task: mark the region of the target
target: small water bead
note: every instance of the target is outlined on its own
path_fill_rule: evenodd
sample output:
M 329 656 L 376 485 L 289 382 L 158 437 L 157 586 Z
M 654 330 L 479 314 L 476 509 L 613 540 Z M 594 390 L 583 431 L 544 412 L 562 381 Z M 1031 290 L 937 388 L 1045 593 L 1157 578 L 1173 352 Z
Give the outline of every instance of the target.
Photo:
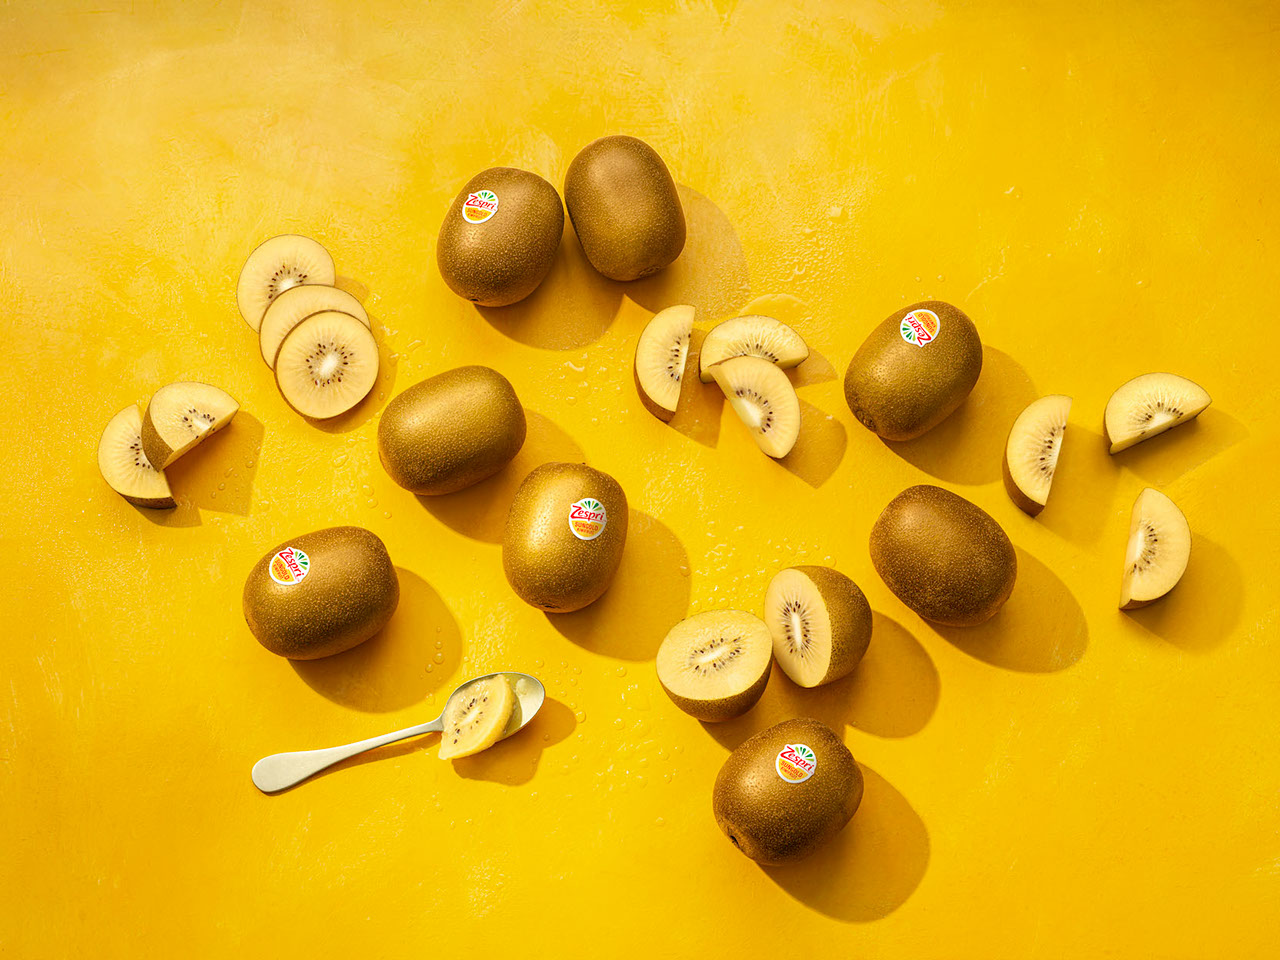
M 437 652 L 434 656 L 434 663 L 440 664 L 444 662 L 444 656 L 442 652 Z

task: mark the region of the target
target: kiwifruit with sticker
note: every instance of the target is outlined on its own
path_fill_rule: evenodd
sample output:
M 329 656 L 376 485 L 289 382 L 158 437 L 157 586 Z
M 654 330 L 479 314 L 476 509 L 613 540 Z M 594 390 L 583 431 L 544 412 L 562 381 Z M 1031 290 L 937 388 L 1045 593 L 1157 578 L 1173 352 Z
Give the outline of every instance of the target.
M 116 414 L 108 423 L 100 439 L 98 447 L 98 465 L 103 478 L 113 490 L 135 506 L 150 508 L 171 508 L 177 506 L 164 473 L 152 465 L 142 448 L 142 417 L 136 405 L 132 404 Z
M 654 315 L 638 338 L 633 365 L 634 377 L 642 404 L 651 413 L 665 422 L 670 421 L 676 412 L 688 358 L 695 308 L 687 305 L 677 305 L 665 309 Z
M 309 284 L 333 285 L 336 275 L 333 259 L 325 248 L 312 238 L 296 235 L 280 235 L 264 241 L 249 256 L 240 273 L 237 288 L 237 304 L 243 318 L 255 331 L 259 330 L 266 309 L 277 296 L 294 286 Z
M 151 464 L 160 471 L 227 425 L 239 409 L 239 403 L 222 389 L 201 382 L 181 381 L 163 386 L 152 396 L 142 417 L 141 430 L 142 449 Z
M 1211 397 L 1203 388 L 1189 379 L 1171 373 L 1149 373 L 1130 380 L 1115 391 L 1107 403 L 1104 421 L 1105 436 L 1110 446 L 1110 453 L 1114 454 L 1193 419 L 1211 404 Z
M 1188 566 L 1192 544 L 1192 534 L 1184 514 L 1170 498 L 1153 488 L 1145 488 L 1133 505 L 1122 582 L 1120 609 L 1140 608 L 1165 596 L 1177 585 Z
M 740 716 L 756 704 L 763 693 L 770 674 L 773 647 L 768 626 L 757 617 L 741 610 L 715 610 L 694 615 L 677 623 L 664 638 L 656 657 L 657 674 L 664 691 L 681 710 L 699 720 L 717 722 Z
M 338 416 L 352 409 L 370 393 L 376 381 L 379 368 L 378 346 L 370 329 L 352 315 L 335 311 L 325 311 L 304 319 L 285 336 L 276 355 L 274 370 L 278 389 L 288 404 L 301 415 L 314 419 L 326 419 Z
M 849 577 L 829 567 L 808 565 L 784 569 L 772 578 L 766 592 L 764 618 L 772 637 L 773 653 L 785 673 L 799 686 L 812 688 L 840 679 L 853 671 L 867 650 L 872 636 L 872 613 L 865 595 Z

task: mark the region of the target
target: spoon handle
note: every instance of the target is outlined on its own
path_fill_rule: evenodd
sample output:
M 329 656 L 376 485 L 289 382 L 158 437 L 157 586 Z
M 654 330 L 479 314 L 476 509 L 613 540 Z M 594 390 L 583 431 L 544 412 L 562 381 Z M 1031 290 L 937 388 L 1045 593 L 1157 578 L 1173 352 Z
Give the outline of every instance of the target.
M 251 775 L 253 782 L 260 790 L 267 793 L 279 791 L 294 785 L 340 761 L 366 751 L 404 739 L 443 730 L 441 718 L 430 722 L 352 743 L 324 749 L 281 753 L 262 758 L 253 766 Z

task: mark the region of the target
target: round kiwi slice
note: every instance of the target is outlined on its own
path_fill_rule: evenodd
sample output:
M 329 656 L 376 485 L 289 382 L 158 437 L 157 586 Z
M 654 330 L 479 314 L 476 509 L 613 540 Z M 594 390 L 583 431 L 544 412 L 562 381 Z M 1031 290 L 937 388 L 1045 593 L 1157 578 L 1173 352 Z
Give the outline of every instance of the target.
M 276 354 L 285 336 L 302 320 L 317 313 L 330 310 L 348 314 L 359 320 L 367 327 L 372 328 L 367 313 L 359 301 L 348 292 L 329 285 L 311 283 L 292 287 L 279 294 L 266 309 L 259 330 L 261 354 L 268 367 L 273 369 Z
M 264 241 L 250 255 L 241 271 L 237 289 L 237 303 L 243 318 L 255 331 L 259 330 L 266 309 L 278 295 L 294 286 L 305 284 L 319 284 L 332 285 L 336 277 L 333 260 L 325 248 L 313 239 L 296 235 L 280 235 Z
M 872 614 L 864 594 L 852 580 L 832 568 L 817 566 L 802 566 L 781 571 L 770 582 L 765 599 L 765 620 L 771 634 L 774 656 L 786 674 L 799 686 L 813 688 L 847 676 L 856 667 L 867 650 L 872 633 Z
M 285 337 L 275 358 L 276 384 L 287 403 L 302 415 L 314 419 L 325 419 L 337 416 L 351 409 L 367 396 L 376 381 L 379 364 L 377 344 L 369 328 L 350 315 L 334 311 L 324 311 L 303 320 Z
M 440 759 L 454 759 L 473 755 L 493 745 L 507 733 L 517 702 L 511 685 L 506 675 L 500 673 L 473 681 L 453 694 L 445 707 L 439 753 Z
M 783 372 L 770 361 L 755 356 L 738 356 L 713 365 L 710 370 L 737 415 L 747 426 L 760 449 L 771 458 L 782 458 L 789 454 L 800 434 L 801 416 L 798 398 L 791 383 Z
M 116 414 L 108 424 L 100 440 L 98 450 L 98 463 L 101 474 L 114 491 L 136 506 L 151 508 L 171 508 L 177 506 L 164 474 L 154 467 L 143 452 L 141 438 L 142 417 L 136 405 L 131 405 Z
M 803 339 L 791 327 L 771 317 L 760 315 L 746 315 L 725 320 L 712 329 L 701 344 L 700 359 L 700 380 L 705 383 L 711 383 L 714 378 L 709 368 L 714 364 L 733 357 L 746 355 L 760 357 L 784 369 L 795 367 L 809 356 L 809 350 Z
M 764 691 L 771 668 L 772 643 L 768 627 L 757 617 L 739 610 L 720 610 L 697 614 L 680 622 L 668 633 L 657 654 L 656 667 L 662 688 L 681 710 L 700 720 L 712 722 L 727 720 L 741 715 L 754 706 Z
M 164 469 L 181 456 L 220 430 L 233 418 L 239 408 L 238 402 L 223 390 L 208 384 L 190 381 L 182 381 L 165 385 L 153 395 L 142 418 L 141 433 L 142 448 L 148 459 L 158 469 Z

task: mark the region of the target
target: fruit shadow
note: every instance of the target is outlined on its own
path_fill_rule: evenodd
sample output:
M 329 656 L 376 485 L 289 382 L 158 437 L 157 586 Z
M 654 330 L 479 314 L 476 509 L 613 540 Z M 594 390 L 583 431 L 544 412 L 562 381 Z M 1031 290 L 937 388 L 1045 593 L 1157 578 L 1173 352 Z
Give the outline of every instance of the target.
M 848 438 L 845 426 L 833 416 L 804 400 L 800 400 L 801 425 L 799 434 L 792 452 L 778 461 L 783 467 L 815 489 L 821 487 L 834 473 L 839 466 L 847 449 Z
M 452 761 L 453 766 L 458 775 L 467 779 L 483 780 L 514 786 L 529 782 L 535 774 L 545 748 L 566 740 L 576 727 L 575 714 L 566 704 L 548 697 L 536 716 L 519 732 L 478 754 Z
M 413 706 L 444 685 L 457 668 L 461 659 L 462 641 L 459 626 L 439 594 L 414 572 L 396 567 L 400 588 L 400 603 L 388 624 L 375 637 L 341 654 L 310 661 L 289 661 L 294 670 L 311 688 L 334 703 L 365 712 L 387 712 Z
M 1001 479 L 1004 450 L 1010 428 L 1018 415 L 1037 395 L 1031 380 L 1019 363 L 1007 354 L 984 344 L 982 369 L 978 382 L 965 402 L 943 422 L 918 438 L 908 441 L 881 441 L 895 454 L 933 477 L 958 484 L 980 485 Z
M 180 499 L 179 512 L 205 510 L 247 516 L 250 512 L 253 485 L 265 433 L 264 424 L 252 415 L 240 410 L 227 426 L 168 467 L 166 473 L 172 488 Z M 170 525 L 197 525 L 200 521 L 197 514 L 193 523 L 179 523 Z
M 746 257 L 735 229 L 726 214 L 706 196 L 682 183 L 677 188 L 685 215 L 687 232 L 685 246 L 675 262 L 655 275 L 627 283 L 626 294 L 637 303 L 654 313 L 676 304 L 688 304 L 694 306 L 698 319 L 717 319 L 730 315 L 749 298 L 750 288 Z
M 1168 595 L 1145 607 L 1123 612 L 1128 617 L 1151 633 L 1188 652 L 1206 652 L 1222 644 L 1239 623 L 1244 601 L 1243 573 L 1238 563 L 1224 547 L 1198 534 L 1193 533 L 1191 554 L 1186 571 L 1178 584 Z
M 1017 576 L 1012 594 L 1000 611 L 988 621 L 972 627 L 958 627 L 930 624 L 935 632 L 960 650 L 981 661 L 1018 672 L 1054 672 L 1071 666 L 1083 656 L 1088 643 L 1088 625 L 1080 605 L 1068 588 L 1049 568 L 1020 547 L 1015 547 L 1017 554 Z
M 1083 546 L 1093 546 L 1102 539 L 1107 525 L 1114 515 L 1112 507 L 1116 489 L 1123 475 L 1104 460 L 1110 459 L 1102 432 L 1090 430 L 1070 420 L 1061 447 L 1048 503 L 1037 517 L 1027 519 L 1032 523 L 1039 523 L 1070 542 Z
M 831 918 L 846 922 L 871 922 L 888 916 L 908 900 L 925 876 L 930 856 L 930 840 L 925 824 L 903 795 L 879 774 L 859 762 L 864 781 L 864 796 L 851 822 L 827 844 L 810 857 L 798 863 L 760 868 L 779 886 L 797 900 Z
M 1248 429 L 1237 419 L 1224 411 L 1210 407 L 1193 420 L 1113 455 L 1116 463 L 1128 468 L 1150 485 L 1159 486 L 1171 483 L 1186 472 L 1199 466 L 1248 437 Z M 1104 438 L 1102 450 L 1108 450 Z
M 723 393 L 716 383 L 702 384 L 699 375 L 699 359 L 702 344 L 707 335 L 707 331 L 694 328 L 691 335 L 690 349 L 676 412 L 669 424 L 676 431 L 709 448 L 715 448 L 718 443 L 724 399 Z
M 378 317 L 369 314 L 372 331 L 378 347 L 379 367 L 375 382 L 369 393 L 356 406 L 344 413 L 332 418 L 321 420 L 305 418 L 306 422 L 324 432 L 334 434 L 344 434 L 357 429 L 365 424 L 384 406 L 394 387 L 398 358 L 388 342 L 386 329 Z
M 501 543 L 510 506 L 516 492 L 529 473 L 539 465 L 549 462 L 585 462 L 585 455 L 575 441 L 550 419 L 534 411 L 526 410 L 526 439 L 520 450 L 510 463 L 495 475 L 456 493 L 440 496 L 417 496 L 418 500 L 425 509 L 448 527 L 470 538 L 492 543 Z
M 616 316 L 622 300 L 624 285 L 600 275 L 589 263 L 570 222 L 566 216 L 563 237 L 548 275 L 531 294 L 519 302 L 503 307 L 475 307 L 479 314 L 496 330 L 515 341 L 542 349 L 567 350 L 584 347 L 597 341 L 607 330 Z
M 838 375 L 834 367 L 828 359 L 820 353 L 811 349 L 809 356 L 789 373 L 794 387 L 798 388 L 836 380 Z
M 614 581 L 601 598 L 581 610 L 569 613 L 547 613 L 547 620 L 563 636 L 587 650 L 609 657 L 635 661 L 652 659 L 670 628 L 686 616 L 690 595 L 689 561 L 685 549 L 674 533 L 661 521 L 641 511 L 630 509 L 624 553 Z

